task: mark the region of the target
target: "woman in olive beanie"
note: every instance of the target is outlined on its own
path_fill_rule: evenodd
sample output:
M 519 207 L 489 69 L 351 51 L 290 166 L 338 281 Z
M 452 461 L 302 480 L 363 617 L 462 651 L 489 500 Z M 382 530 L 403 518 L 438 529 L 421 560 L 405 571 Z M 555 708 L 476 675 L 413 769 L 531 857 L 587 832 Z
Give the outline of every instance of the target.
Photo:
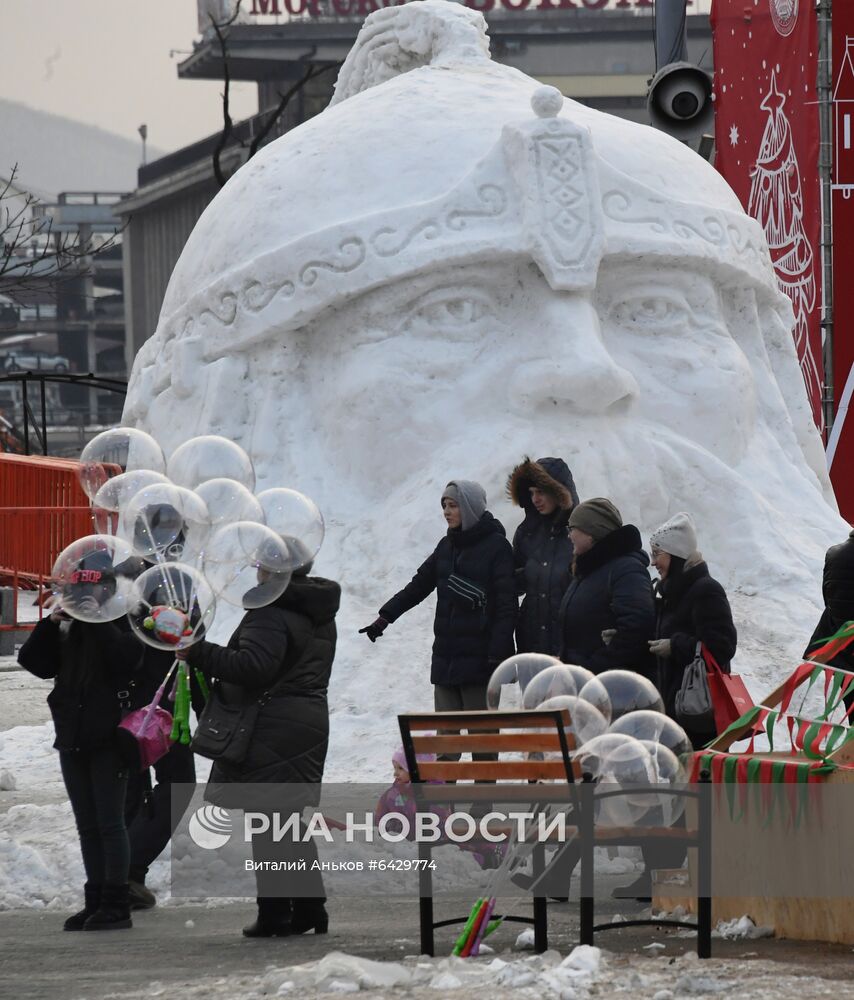
M 624 525 L 619 510 L 607 498 L 594 498 L 577 505 L 570 515 L 568 526 L 575 553 L 572 568 L 573 576 L 561 605 L 562 661 L 583 666 L 597 673 L 610 669 L 630 669 L 652 678 L 653 666 L 647 643 L 656 628 L 653 590 L 648 571 L 649 559 L 643 548 L 640 533 L 634 525 Z

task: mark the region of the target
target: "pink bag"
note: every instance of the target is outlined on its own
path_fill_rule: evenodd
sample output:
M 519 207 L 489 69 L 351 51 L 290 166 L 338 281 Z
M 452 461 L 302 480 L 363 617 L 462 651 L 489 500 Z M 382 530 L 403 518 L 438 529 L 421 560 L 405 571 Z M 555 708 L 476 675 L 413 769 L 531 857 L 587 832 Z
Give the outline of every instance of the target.
M 170 737 L 173 724 L 173 716 L 158 704 L 162 697 L 175 665 L 174 663 L 149 705 L 131 712 L 119 723 L 117 734 L 119 752 L 129 765 L 142 771 L 146 770 L 169 751 L 172 745 Z
M 169 751 L 171 747 L 170 735 L 173 723 L 173 719 L 171 713 L 153 703 L 147 707 L 130 712 L 119 724 L 120 751 L 128 762 L 137 766 L 139 770 L 146 770 Z

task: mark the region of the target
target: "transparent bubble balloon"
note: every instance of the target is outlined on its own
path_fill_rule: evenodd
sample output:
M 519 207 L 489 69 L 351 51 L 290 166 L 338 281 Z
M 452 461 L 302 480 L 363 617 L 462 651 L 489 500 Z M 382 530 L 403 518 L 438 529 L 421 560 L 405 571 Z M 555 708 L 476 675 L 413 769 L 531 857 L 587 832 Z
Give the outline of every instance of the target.
M 129 545 L 121 539 L 110 535 L 90 535 L 76 540 L 64 549 L 57 558 L 52 571 L 53 591 L 64 611 L 77 620 L 90 623 L 112 622 L 127 613 L 131 598 L 132 576 L 140 570 Z
M 174 451 L 167 463 L 167 475 L 176 484 L 192 490 L 208 480 L 223 478 L 233 479 L 253 492 L 255 485 L 255 472 L 250 458 L 240 446 L 226 438 L 214 435 L 206 435 L 189 439 Z
M 678 757 L 692 753 L 692 744 L 684 729 L 676 722 L 660 712 L 647 710 L 632 711 L 614 721 L 609 728 L 609 732 L 625 734 L 643 741 L 651 741 L 664 746 Z
M 539 653 L 519 653 L 503 661 L 494 671 L 488 683 L 486 699 L 488 708 L 492 710 L 521 708 L 524 691 L 532 678 L 540 672 L 561 662 L 555 656 Z
M 610 724 L 612 717 L 612 710 L 610 697 L 606 688 L 595 675 L 579 689 L 579 697 L 588 702 L 596 708 Z
M 597 675 L 597 680 L 606 688 L 611 704 L 611 722 L 615 721 L 629 712 L 645 710 L 664 712 L 664 706 L 660 694 L 652 682 L 636 672 L 625 670 L 609 670 Z
M 260 503 L 250 490 L 235 480 L 226 478 L 214 478 L 201 483 L 194 491 L 205 503 L 209 513 L 211 525 L 215 527 L 224 524 L 239 521 L 249 521 L 264 523 L 265 517 Z
M 545 700 L 536 707 L 542 710 L 566 710 L 569 714 L 570 723 L 564 727 L 565 732 L 572 737 L 573 743 L 569 745 L 570 750 L 576 749 L 589 741 L 605 733 L 607 729 L 607 722 L 600 712 L 590 704 L 576 696 L 566 695 L 560 695 Z
M 688 774 L 676 754 L 662 744 L 651 740 L 640 741 L 650 754 L 653 764 L 656 784 L 672 787 L 676 790 L 684 790 L 688 782 Z M 669 826 L 674 824 L 685 811 L 685 797 L 677 794 L 669 794 L 663 789 L 655 796 L 656 806 L 651 808 L 644 818 L 645 825 L 658 825 Z
M 605 733 L 584 744 L 575 756 L 584 772 L 592 773 L 597 784 L 597 808 L 596 821 L 602 825 L 617 826 L 630 826 L 642 823 L 647 814 L 657 806 L 657 796 L 650 793 L 649 786 L 656 784 L 656 769 L 650 752 L 639 740 L 620 734 Z M 622 794 L 606 797 L 606 793 L 619 790 Z
M 320 510 L 311 499 L 298 491 L 284 488 L 272 488 L 261 492 L 256 496 L 264 512 L 265 524 L 280 535 L 294 543 L 293 570 L 298 570 L 314 559 L 322 544 L 325 533 L 325 524 Z
M 291 578 L 291 553 L 283 539 L 267 526 L 252 522 L 238 522 L 218 528 L 212 535 L 204 565 L 205 574 L 217 594 L 228 603 L 248 609 L 266 606 L 276 600 L 286 590 Z
M 210 584 L 198 570 L 191 566 L 178 562 L 164 562 L 153 565 L 134 581 L 128 617 L 134 631 L 146 645 L 165 650 L 174 650 L 186 648 L 204 637 L 213 622 L 216 608 L 216 599 Z
M 122 473 L 146 469 L 163 474 L 167 468 L 162 449 L 149 434 L 135 428 L 119 427 L 101 433 L 88 442 L 81 454 L 78 474 L 81 485 L 90 500 L 94 500 L 97 493 L 108 480 Z
M 164 474 L 151 470 L 143 469 L 122 473 L 108 480 L 98 491 L 93 499 L 94 506 L 98 508 L 112 512 L 120 512 L 138 492 L 145 487 L 160 483 L 169 483 L 168 479 Z
M 578 693 L 574 676 L 564 664 L 558 663 L 543 670 L 536 674 L 527 685 L 523 694 L 522 707 L 527 710 L 535 709 L 545 700 L 559 696 L 574 696 Z
M 203 500 L 194 492 L 167 482 L 153 484 L 140 490 L 126 506 L 122 516 L 121 533 L 130 542 L 136 553 L 146 559 L 190 562 L 202 552 L 210 530 L 208 510 Z
M 578 693 L 590 681 L 595 678 L 595 674 L 586 668 L 575 664 L 561 664 L 572 674 Z
M 604 772 L 604 763 L 612 752 L 618 748 L 636 741 L 631 737 L 621 734 L 615 734 L 606 732 L 587 741 L 573 757 L 579 761 L 583 772 L 589 773 L 594 780 L 599 780 Z

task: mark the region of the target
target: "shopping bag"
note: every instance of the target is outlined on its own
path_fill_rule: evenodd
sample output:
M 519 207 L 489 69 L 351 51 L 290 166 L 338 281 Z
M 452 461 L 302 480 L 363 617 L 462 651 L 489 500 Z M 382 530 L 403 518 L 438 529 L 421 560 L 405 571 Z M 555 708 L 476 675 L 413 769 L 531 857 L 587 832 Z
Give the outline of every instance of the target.
M 741 676 L 736 674 L 725 674 L 707 647 L 703 646 L 703 656 L 709 668 L 707 678 L 714 709 L 715 725 L 718 734 L 722 733 L 733 723 L 753 707 L 754 703 Z

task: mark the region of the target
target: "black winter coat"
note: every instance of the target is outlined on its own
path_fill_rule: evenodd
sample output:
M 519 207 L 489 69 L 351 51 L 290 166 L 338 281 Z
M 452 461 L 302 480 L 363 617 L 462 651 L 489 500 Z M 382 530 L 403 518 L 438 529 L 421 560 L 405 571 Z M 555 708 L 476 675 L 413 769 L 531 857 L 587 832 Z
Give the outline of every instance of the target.
M 133 690 L 143 654 L 143 644 L 134 636 L 125 618 L 114 622 L 94 624 L 75 621 L 63 626 L 46 618 L 39 622 L 19 652 L 18 661 L 29 672 L 43 679 L 54 679 L 54 686 L 47 699 L 54 723 L 56 748 L 65 751 L 94 749 L 114 744 L 117 726 L 133 701 Z
M 597 673 L 612 669 L 630 669 L 652 678 L 653 665 L 647 644 L 655 630 L 655 611 L 652 584 L 647 569 L 650 560 L 643 550 L 640 533 L 634 525 L 623 525 L 598 542 L 587 552 L 575 557 L 574 575 L 561 605 L 562 652 L 560 657 L 564 662 L 581 665 Z M 602 641 L 601 632 L 607 629 L 618 630 L 608 646 Z
M 846 541 L 832 547 L 827 551 L 824 565 L 822 589 L 825 608 L 808 645 L 804 653 L 805 658 L 847 622 L 854 619 L 854 530 Z M 854 645 L 850 645 L 828 663 L 840 669 L 854 670 Z M 848 707 L 854 698 L 854 694 L 845 697 Z
M 684 568 L 658 585 L 656 603 L 657 615 L 656 638 L 669 638 L 671 642 L 671 657 L 657 659 L 657 685 L 664 701 L 667 714 L 675 718 L 675 699 L 682 682 L 685 668 L 694 660 L 697 642 L 702 642 L 709 650 L 725 673 L 729 673 L 731 661 L 736 652 L 737 634 L 727 596 L 721 584 L 710 576 L 706 562 L 700 562 L 690 568 Z
M 271 605 L 248 611 L 225 647 L 203 641 L 190 648 L 188 660 L 216 682 L 226 703 L 252 703 L 268 691 L 268 698 L 259 713 L 248 754 L 239 766 L 214 761 L 206 794 L 207 800 L 233 809 L 255 805 L 244 798 L 240 789 L 228 789 L 232 783 L 309 783 L 319 785 L 323 775 L 329 732 L 327 691 L 336 645 L 337 633 L 334 619 L 340 604 L 340 585 L 319 577 L 295 576 L 282 596 Z M 306 792 L 310 801 L 319 788 Z
M 418 569 L 410 583 L 384 605 L 378 614 L 390 623 L 428 597 L 435 588 L 437 594 L 431 674 L 431 683 L 446 686 L 487 683 L 494 667 L 514 652 L 513 639 L 517 608 L 512 548 L 505 536 L 504 528 L 487 510 L 475 526 L 466 531 L 450 528 L 434 551 Z M 448 578 L 454 573 L 470 580 L 486 591 L 487 597 L 485 610 L 473 610 L 460 604 L 448 587 Z
M 555 458 L 542 458 L 534 462 L 527 461 L 515 469 L 508 488 L 512 499 L 525 510 L 525 518 L 515 531 L 513 543 L 517 593 L 523 597 L 516 628 L 516 647 L 519 652 L 538 652 L 559 655 L 561 647 L 560 611 L 562 599 L 570 582 L 573 547 L 567 533 L 567 524 L 572 509 L 579 501 L 571 472 L 563 460 Z M 533 485 L 552 493 L 561 505 L 550 515 L 540 515 L 532 504 L 529 491 Z M 552 482 L 561 489 L 548 489 Z

